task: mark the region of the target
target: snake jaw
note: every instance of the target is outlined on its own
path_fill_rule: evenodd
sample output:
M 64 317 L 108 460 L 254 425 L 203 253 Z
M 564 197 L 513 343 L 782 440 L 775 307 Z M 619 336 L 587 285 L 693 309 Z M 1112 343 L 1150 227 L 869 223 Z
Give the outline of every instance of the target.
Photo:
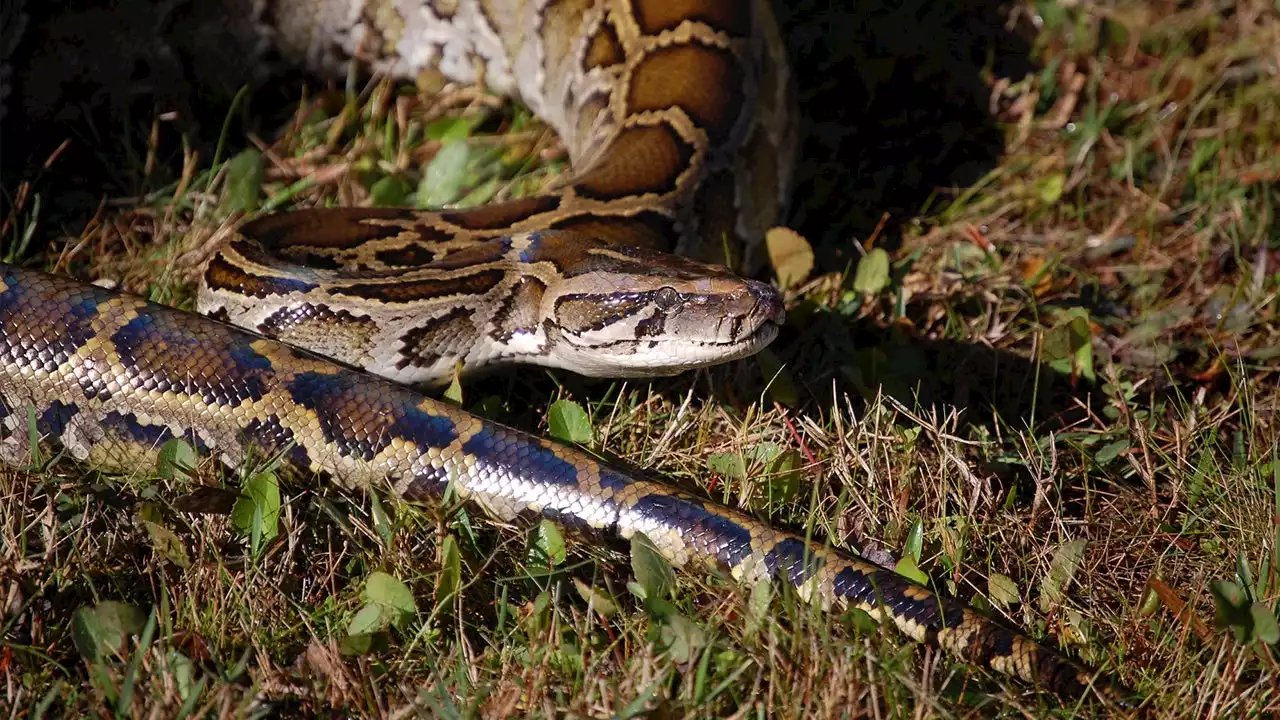
M 674 376 L 688 371 L 727 363 L 754 355 L 772 342 L 779 334 L 780 324 L 772 317 L 766 317 L 750 332 L 732 341 L 685 339 L 642 340 L 626 339 L 597 344 L 586 344 L 559 329 L 548 328 L 547 335 L 550 352 L 544 365 L 563 368 L 568 367 L 578 374 L 591 377 L 650 378 Z
M 570 277 L 544 300 L 544 319 L 549 351 L 545 364 L 567 368 L 590 377 L 662 377 L 732 361 L 755 354 L 775 339 L 785 319 L 785 309 L 780 292 L 768 284 L 731 275 L 727 271 L 702 268 L 697 276 L 686 275 L 684 262 L 670 266 L 650 265 L 647 276 L 629 267 L 624 291 L 618 291 L 618 270 Z

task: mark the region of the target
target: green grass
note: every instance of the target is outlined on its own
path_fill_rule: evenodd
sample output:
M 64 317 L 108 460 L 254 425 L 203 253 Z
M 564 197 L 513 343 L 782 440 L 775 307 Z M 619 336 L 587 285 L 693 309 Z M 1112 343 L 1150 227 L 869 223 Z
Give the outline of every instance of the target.
M 938 192 L 906 227 L 881 288 L 867 296 L 850 268 L 826 268 L 789 291 L 790 327 L 772 350 L 785 369 L 779 379 L 757 360 L 660 383 L 591 382 L 542 370 L 463 384 L 465 407 L 542 434 L 552 402 L 569 398 L 588 412 L 593 447 L 787 526 L 858 547 L 889 563 L 907 557 L 941 587 L 1094 664 L 1108 667 L 1142 694 L 1154 717 L 1243 717 L 1277 710 L 1275 638 L 1269 634 L 1280 589 L 1276 319 L 1280 93 L 1274 81 L 1280 10 L 1267 2 L 1075 4 L 1044 1 L 1018 6 L 1038 19 L 1031 52 L 1042 68 L 1024 77 L 987 78 L 1005 143 L 998 163 L 976 183 Z M 1103 715 L 1098 707 L 1057 706 L 1024 687 L 975 672 L 848 614 L 823 616 L 790 596 L 680 572 L 669 608 L 636 597 L 632 561 L 623 549 L 570 539 L 563 558 L 554 539 L 488 522 L 470 509 L 417 507 L 281 475 L 277 536 L 269 537 L 267 516 L 231 512 L 234 490 L 262 473 L 225 474 L 204 460 L 192 479 L 144 468 L 128 479 L 99 476 L 69 462 L 0 475 L 0 701 L 22 714 L 47 702 L 46 718 L 81 713 L 146 717 L 304 715 L 486 717 L 950 717 Z M 477 204 L 534 190 L 564 167 L 556 140 L 531 117 L 472 91 L 428 98 L 400 89 L 410 123 L 398 124 L 390 86 L 375 86 L 351 104 L 319 96 L 262 158 L 260 186 L 251 159 L 215 165 L 191 155 L 173 171 L 133 169 L 146 193 L 110 204 L 81 232 L 53 241 L 43 266 L 89 278 L 107 277 L 162 302 L 190 306 L 191 273 L 230 229 L 236 203 L 273 209 L 318 203 L 408 202 L 430 173 L 429 197 Z M 82 631 L 110 615 L 125 631 L 118 649 L 94 658 Z M 0 229 L 5 248 L 15 248 L 40 211 L 29 193 Z M 391 591 L 369 589 L 375 572 L 398 579 Z M 378 631 L 351 638 L 361 613 Z

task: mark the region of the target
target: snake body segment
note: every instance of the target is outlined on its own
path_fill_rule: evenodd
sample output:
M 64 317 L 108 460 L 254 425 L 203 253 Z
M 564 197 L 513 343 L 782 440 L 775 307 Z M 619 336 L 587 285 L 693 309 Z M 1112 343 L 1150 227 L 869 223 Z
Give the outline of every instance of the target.
M 299 0 L 274 4 L 264 21 L 281 52 L 314 69 L 342 77 L 355 57 L 377 70 L 405 77 L 438 76 L 460 83 L 482 82 L 488 89 L 518 98 L 557 132 L 575 171 L 545 195 L 464 212 L 424 215 L 418 225 L 429 238 L 491 237 L 532 230 L 576 229 L 619 245 L 645 245 L 751 272 L 763 266 L 762 233 L 775 222 L 789 193 L 797 130 L 794 118 L 794 90 L 770 0 Z
M 386 380 L 349 369 L 281 343 L 201 317 L 61 277 L 0 265 L 0 393 L 4 413 L 0 457 L 13 466 L 29 463 L 27 408 L 33 411 L 38 435 L 65 447 L 74 457 L 108 468 L 131 468 L 169 438 L 182 437 L 231 466 L 242 465 L 253 452 L 284 453 L 293 464 L 345 486 L 390 487 L 408 500 L 437 500 L 448 486 L 495 517 L 510 520 L 530 513 L 626 539 L 643 532 L 674 566 L 722 570 L 744 584 L 766 577 L 792 585 L 800 595 L 829 607 L 856 607 L 890 621 L 914 640 L 935 643 L 964 660 L 1074 697 L 1098 680 L 1093 672 L 957 603 L 852 554 L 807 541 L 653 479 L 634 476 L 605 466 L 580 451 L 481 419 Z
M 488 239 L 458 238 L 448 243 L 424 243 L 417 230 L 421 214 L 413 210 L 336 208 L 293 212 L 254 220 L 205 267 L 198 297 L 199 311 L 402 383 L 433 386 L 447 383 L 459 368 L 468 373 L 517 363 L 546 365 L 598 377 L 649 377 L 670 375 L 751 355 L 773 340 L 786 315 L 780 293 L 770 285 L 736 276 L 722 268 L 642 247 L 614 245 L 574 230 L 535 231 Z M 356 245 L 360 260 L 325 267 L 310 256 L 306 265 L 288 261 L 288 253 L 307 255 L 334 247 L 316 246 L 318 226 Z M 371 250 L 368 238 L 378 236 L 384 241 Z

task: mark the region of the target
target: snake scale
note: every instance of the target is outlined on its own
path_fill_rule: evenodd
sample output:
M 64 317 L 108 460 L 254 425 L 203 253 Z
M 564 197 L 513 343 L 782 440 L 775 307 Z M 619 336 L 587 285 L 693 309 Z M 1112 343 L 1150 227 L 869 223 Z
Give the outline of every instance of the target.
M 745 583 L 774 578 L 827 608 L 856 607 L 891 622 L 912 639 L 935 644 L 962 659 L 1069 697 L 1095 690 L 1119 696 L 1109 679 L 931 590 L 855 555 L 798 537 L 659 481 L 607 467 L 583 452 L 467 414 L 403 385 L 440 383 L 455 371 L 531 361 L 591 375 L 654 376 L 746 356 L 771 341 L 784 315 L 778 291 L 706 262 L 748 271 L 760 267 L 762 233 L 778 215 L 786 196 L 795 132 L 784 51 L 767 2 L 723 0 L 318 0 L 269 4 L 253 0 L 250 16 L 283 53 L 315 71 L 341 71 L 355 57 L 377 70 L 412 77 L 430 71 L 518 96 L 563 137 L 576 172 L 543 195 L 467 210 L 313 209 L 262 217 L 249 223 L 208 262 L 200 278 L 199 315 L 148 303 L 137 297 L 14 266 L 0 266 L 0 392 L 4 431 L 0 460 L 19 466 L 29 462 L 28 425 L 78 459 L 107 469 L 135 467 L 168 438 L 182 437 L 234 467 L 253 453 L 283 453 L 300 469 L 344 486 L 388 487 L 407 500 L 437 500 L 448 486 L 498 519 L 537 515 L 622 538 L 644 533 L 675 567 L 718 569 Z

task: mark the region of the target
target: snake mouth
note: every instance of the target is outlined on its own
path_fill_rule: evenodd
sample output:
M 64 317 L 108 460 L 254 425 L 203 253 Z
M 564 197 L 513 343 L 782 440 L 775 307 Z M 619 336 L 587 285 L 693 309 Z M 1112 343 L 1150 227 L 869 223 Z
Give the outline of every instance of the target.
M 648 343 L 652 345 L 681 345 L 711 348 L 742 348 L 745 354 L 751 354 L 772 342 L 778 335 L 786 320 L 785 311 L 779 302 L 776 308 L 770 307 L 763 311 L 751 313 L 754 318 L 742 318 L 753 320 L 747 332 L 736 331 L 735 337 L 729 339 L 701 340 L 688 337 L 658 338 L 647 338 L 637 343 Z M 737 354 L 734 359 L 743 356 Z
M 720 347 L 727 347 L 740 346 L 740 354 L 736 354 L 732 359 L 738 359 L 752 355 L 766 347 L 775 340 L 781 329 L 784 320 L 777 320 L 771 317 L 762 320 L 755 330 L 739 340 L 720 343 Z
M 644 378 L 669 377 L 686 372 L 725 364 L 753 356 L 772 342 L 778 335 L 781 325 L 773 317 L 761 320 L 753 331 L 732 339 L 715 339 L 676 338 L 633 340 L 620 340 L 591 346 L 590 355 L 574 353 L 573 369 L 578 374 L 593 377 Z
M 776 338 L 785 322 L 785 316 L 775 315 L 760 320 L 755 329 L 736 341 L 727 341 L 721 344 L 726 346 L 739 345 L 759 349 L 769 344 Z
M 710 367 L 750 357 L 766 347 L 776 339 L 785 320 L 784 316 L 779 313 L 759 320 L 755 328 L 751 331 L 733 339 L 719 340 L 695 340 L 687 338 L 675 338 L 655 343 L 677 349 L 669 351 L 669 355 L 684 358 L 684 363 L 674 363 L 671 369 L 671 374 L 702 367 Z
M 786 313 L 785 304 L 781 292 L 777 289 L 770 285 L 756 281 L 747 281 L 747 291 L 755 303 L 751 314 L 761 318 L 760 326 L 772 325 L 776 328 L 784 324 L 786 319 Z
M 547 363 L 571 369 L 579 374 L 597 377 L 668 377 L 692 370 L 724 364 L 754 355 L 775 340 L 786 318 L 781 292 L 769 285 L 749 279 L 733 293 L 724 293 L 714 298 L 696 298 L 683 306 L 658 307 L 627 325 L 619 321 L 609 334 L 557 332 L 550 325 L 552 356 Z
M 776 338 L 786 320 L 786 310 L 781 294 L 773 287 L 759 283 L 752 282 L 748 289 L 756 302 L 751 315 L 757 318 L 756 327 L 739 342 L 754 348 L 751 353 L 766 346 Z
M 780 293 L 770 286 L 751 281 L 748 287 L 755 304 L 750 311 L 731 322 L 736 325 L 731 338 L 698 340 L 689 337 L 662 339 L 655 338 L 649 339 L 660 345 L 667 344 L 672 347 L 696 348 L 689 354 L 689 368 L 715 365 L 751 356 L 775 340 L 786 320 L 786 312 Z

